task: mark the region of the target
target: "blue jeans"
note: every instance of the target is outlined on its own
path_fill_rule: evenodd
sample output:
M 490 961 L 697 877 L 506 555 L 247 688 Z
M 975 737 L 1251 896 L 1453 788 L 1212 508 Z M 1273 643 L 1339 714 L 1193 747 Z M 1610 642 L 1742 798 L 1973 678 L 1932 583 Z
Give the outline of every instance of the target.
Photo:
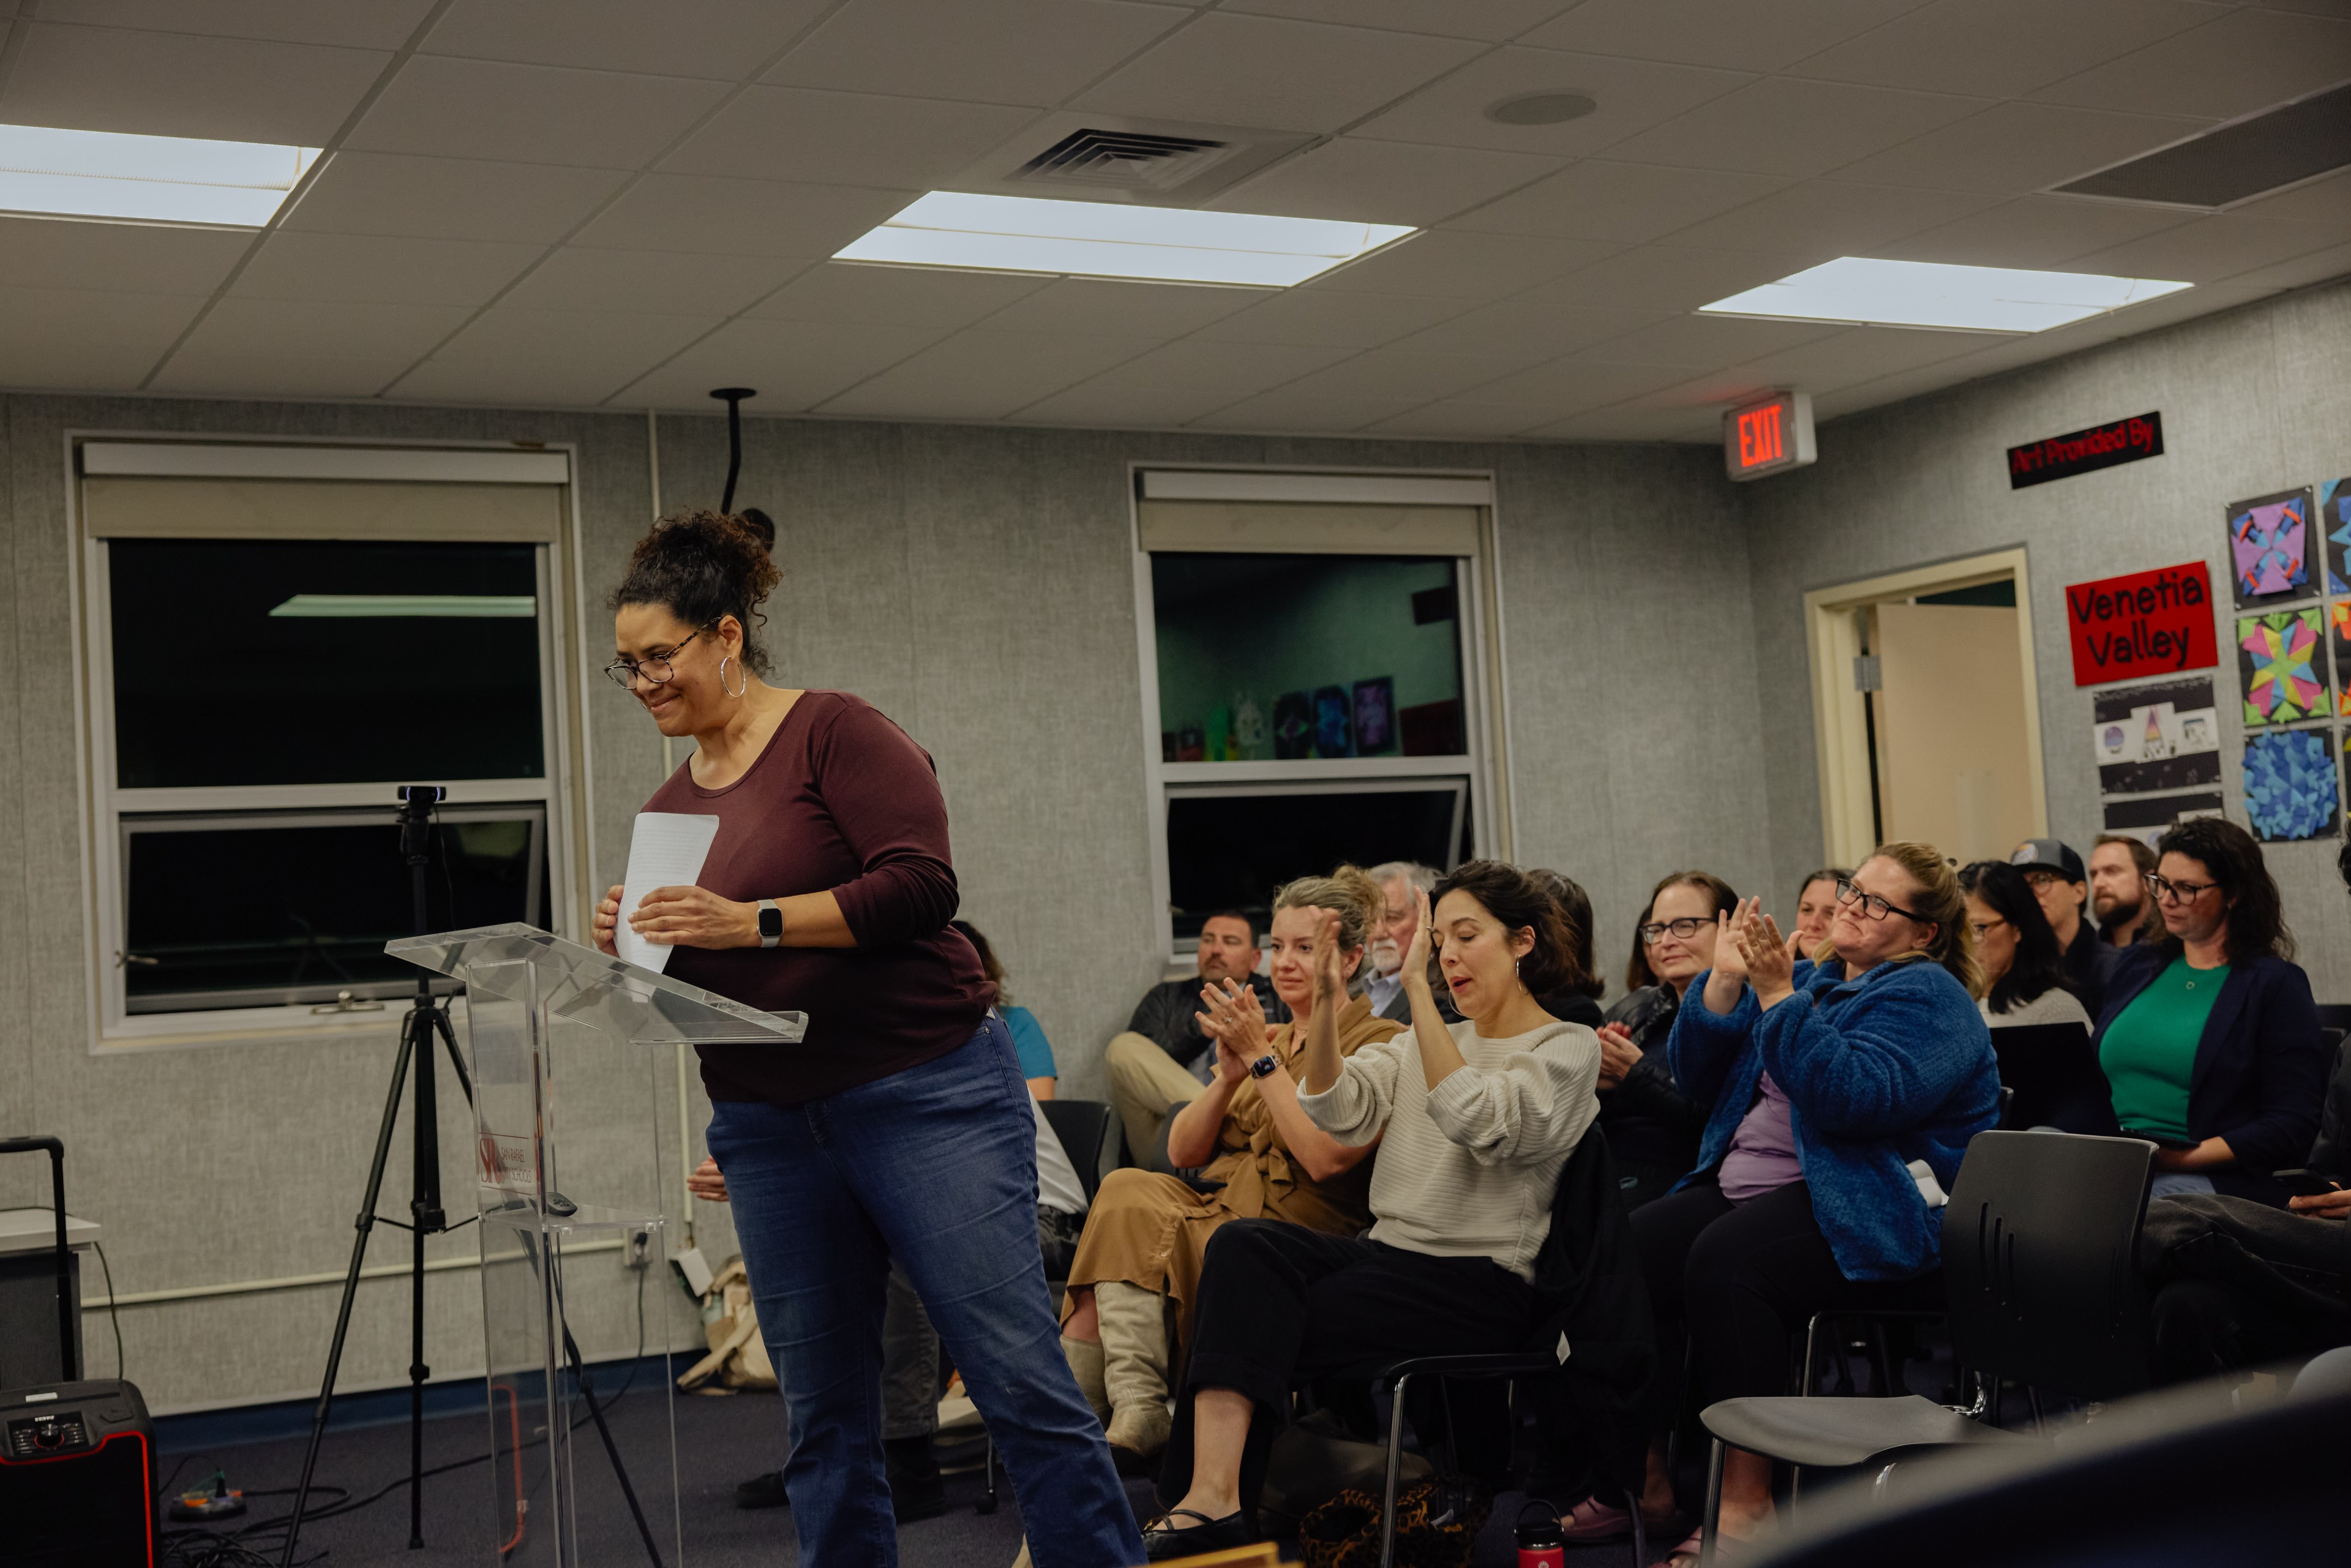
M 1034 1120 L 1008 1030 L 991 1017 L 965 1046 L 931 1062 L 798 1106 L 726 1101 L 715 1104 L 707 1146 L 726 1176 L 762 1331 L 789 1406 L 792 1451 L 784 1472 L 804 1568 L 891 1568 L 897 1553 L 882 1444 L 881 1335 L 888 1267 L 894 1257 L 912 1280 L 1006 1462 L 1038 1568 L 1109 1568 L 1143 1562 L 1143 1547 L 1099 1423 L 1077 1388 L 1063 1354 L 1038 1248 Z

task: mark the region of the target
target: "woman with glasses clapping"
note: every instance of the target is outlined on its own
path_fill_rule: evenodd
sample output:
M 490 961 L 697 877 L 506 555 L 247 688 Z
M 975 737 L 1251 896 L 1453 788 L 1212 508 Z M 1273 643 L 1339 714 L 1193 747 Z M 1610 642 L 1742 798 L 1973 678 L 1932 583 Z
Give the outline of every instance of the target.
M 1882 844 L 1836 891 L 1839 905 L 1827 935 L 1834 955 L 1817 961 L 1792 958 L 1777 925 L 1754 902 L 1719 918 L 1713 962 L 1677 1016 L 1667 1051 L 1677 1082 L 1712 1105 L 1695 1170 L 1673 1194 L 1635 1212 L 1633 1226 L 1654 1309 L 1689 1335 L 1704 1403 L 1784 1392 L 1792 1338 L 1815 1312 L 1915 1305 L 1939 1260 L 1939 1210 L 1970 1137 L 1997 1122 L 2000 1081 L 1987 1028 L 1974 1000 L 1980 985 L 1965 905 L 1950 866 L 1931 845 Z M 1771 1462 L 1733 1449 L 1722 1475 L 1720 1527 L 1726 1537 L 1751 1540 L 1772 1515 Z M 1653 1450 L 1647 1511 L 1671 1502 L 1661 1447 Z M 1700 1542 L 1694 1534 L 1674 1555 L 1696 1558 Z
M 1708 1106 L 1687 1096 L 1674 1079 L 1665 1051 L 1674 1019 L 1692 982 L 1714 964 L 1719 916 L 1738 911 L 1739 896 L 1721 878 L 1696 870 L 1673 872 L 1658 882 L 1635 931 L 1626 974 L 1627 995 L 1610 1009 L 1598 1032 L 1603 1050 L 1600 1124 L 1607 1134 L 1627 1210 L 1663 1196 L 1694 1167 Z
M 2122 1129 L 2158 1143 L 2154 1197 L 2215 1192 L 2284 1207 L 2289 1194 L 2271 1173 L 2303 1165 L 2319 1124 L 2330 1061 L 2311 990 L 2283 919 L 2279 892 L 2251 834 L 2221 818 L 2180 822 L 2158 841 L 2158 870 L 2145 878 L 2165 935 L 2126 949 L 2111 979 L 2095 1042 Z

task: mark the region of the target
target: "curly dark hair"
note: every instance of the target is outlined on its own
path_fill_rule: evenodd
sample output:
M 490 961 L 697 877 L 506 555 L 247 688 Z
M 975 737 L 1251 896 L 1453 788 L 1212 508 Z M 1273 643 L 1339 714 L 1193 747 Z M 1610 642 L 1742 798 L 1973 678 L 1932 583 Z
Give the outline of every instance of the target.
M 696 629 L 715 627 L 731 614 L 742 629 L 744 664 L 764 674 L 769 667 L 768 657 L 756 636 L 767 619 L 758 608 L 782 578 L 771 558 L 776 531 L 772 520 L 754 507 L 736 515 L 701 509 L 674 512 L 659 519 L 633 549 L 626 575 L 609 598 L 608 608 L 616 611 L 630 604 L 658 604 Z
M 1661 983 L 1648 964 L 1646 948 L 1638 927 L 1652 918 L 1656 901 L 1666 890 L 1677 885 L 1692 885 L 1708 894 L 1717 914 L 1732 914 L 1738 911 L 1740 897 L 1724 880 L 1709 873 L 1696 870 L 1672 871 L 1656 883 L 1635 925 L 1625 981 L 1628 992 Z
M 1961 893 L 1980 900 L 2017 931 L 2017 949 L 2008 969 L 1990 988 L 1985 998 L 1993 1013 L 2001 1014 L 2032 1001 L 2052 988 L 2071 988 L 2066 980 L 2062 951 L 2043 912 L 2022 871 L 2005 862 L 1984 861 L 1970 863 L 1957 873 Z
M 1526 873 L 1547 888 L 1559 906 L 1569 933 L 1569 954 L 1571 977 L 1562 988 L 1595 998 L 1605 993 L 1605 982 L 1597 975 L 1593 937 L 1593 915 L 1590 896 L 1574 880 L 1553 869 L 1539 868 Z
M 1462 863 L 1439 880 L 1430 897 L 1432 910 L 1447 894 L 1458 891 L 1469 894 L 1508 931 L 1531 930 L 1534 946 L 1519 963 L 1520 978 L 1529 992 L 1538 997 L 1569 988 L 1582 977 L 1574 968 L 1573 938 L 1559 903 L 1549 887 L 1534 875 L 1510 863 L 1492 860 L 1475 860 Z
M 2181 821 L 2165 831 L 2155 847 L 2158 857 L 2177 853 L 2201 863 L 2220 890 L 2227 909 L 2226 952 L 2232 966 L 2266 955 L 2294 960 L 2297 946 L 2283 919 L 2280 892 L 2266 867 L 2261 847 L 2246 830 L 2221 817 L 2208 817 Z M 2181 939 L 2167 933 L 2158 942 L 2166 955 L 2175 956 L 2185 949 Z

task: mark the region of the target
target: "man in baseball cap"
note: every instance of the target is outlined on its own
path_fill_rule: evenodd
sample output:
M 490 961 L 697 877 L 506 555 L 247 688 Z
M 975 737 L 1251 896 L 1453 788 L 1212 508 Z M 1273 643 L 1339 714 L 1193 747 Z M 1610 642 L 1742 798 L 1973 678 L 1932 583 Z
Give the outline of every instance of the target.
M 2107 980 L 2119 960 L 2121 950 L 2100 940 L 2097 932 L 2083 915 L 2089 894 L 2084 861 L 2071 846 L 2053 839 L 2029 839 L 2017 847 L 2009 862 L 2024 874 L 2061 947 L 2067 982 L 2095 1020 L 2102 1011 Z

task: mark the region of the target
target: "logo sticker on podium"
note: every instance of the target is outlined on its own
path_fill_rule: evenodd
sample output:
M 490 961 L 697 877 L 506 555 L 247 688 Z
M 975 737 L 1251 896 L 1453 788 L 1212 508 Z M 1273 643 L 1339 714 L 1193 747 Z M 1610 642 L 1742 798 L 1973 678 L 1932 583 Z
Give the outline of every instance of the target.
M 477 1150 L 482 1185 L 524 1197 L 536 1197 L 538 1190 L 537 1169 L 530 1138 L 484 1132 L 479 1135 Z

